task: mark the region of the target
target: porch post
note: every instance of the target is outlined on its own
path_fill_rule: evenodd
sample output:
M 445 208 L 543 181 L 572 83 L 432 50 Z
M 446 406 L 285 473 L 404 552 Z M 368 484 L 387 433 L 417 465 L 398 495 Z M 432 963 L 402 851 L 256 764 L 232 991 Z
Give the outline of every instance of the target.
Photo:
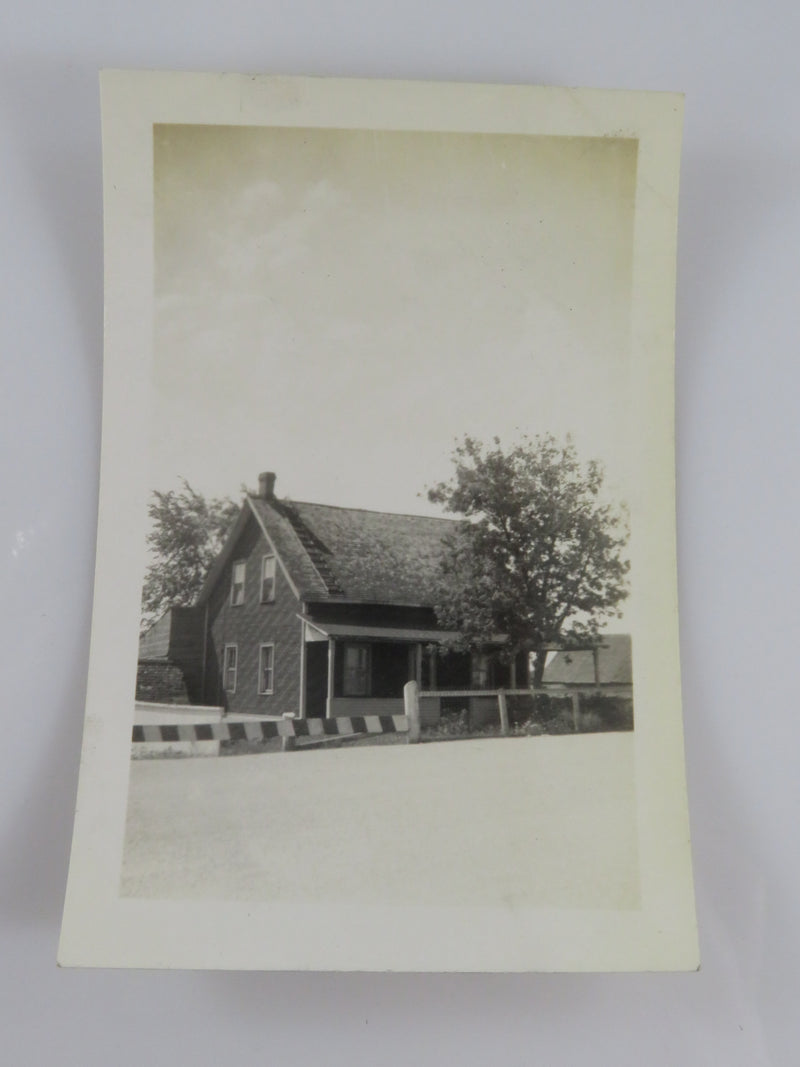
M 415 679 L 417 683 L 418 689 L 422 689 L 422 671 L 423 649 L 423 645 L 419 642 L 416 646 L 415 665 Z
M 328 641 L 328 668 L 327 687 L 326 710 L 326 717 L 331 718 L 333 714 L 334 680 L 335 650 L 335 639 L 329 636 Z
M 203 704 L 208 704 L 207 693 L 207 668 L 208 648 L 209 634 L 208 619 L 209 615 L 208 604 L 207 600 L 204 609 L 203 626 L 202 672 L 200 696 Z
M 430 686 L 431 690 L 437 690 L 437 673 L 438 651 L 438 647 L 433 644 L 430 659 Z
M 499 714 L 501 729 L 502 736 L 509 736 L 510 731 L 509 724 L 507 702 L 505 690 L 501 687 L 498 691 L 498 700 Z

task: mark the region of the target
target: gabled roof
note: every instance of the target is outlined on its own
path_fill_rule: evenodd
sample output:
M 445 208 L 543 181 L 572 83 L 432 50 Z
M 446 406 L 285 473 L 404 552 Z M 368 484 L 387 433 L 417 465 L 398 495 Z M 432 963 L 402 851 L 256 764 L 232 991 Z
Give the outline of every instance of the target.
M 201 603 L 208 595 L 250 517 L 255 517 L 267 540 L 273 545 L 287 577 L 302 601 L 338 601 L 421 606 L 433 605 L 436 576 L 445 536 L 453 530 L 458 520 L 353 509 L 255 496 L 248 496 L 243 503 L 242 511 L 208 577 L 199 598 Z
M 632 669 L 631 636 L 626 634 L 608 634 L 602 636 L 598 649 L 598 682 L 602 685 L 632 685 Z M 594 664 L 593 654 L 591 650 L 558 651 L 544 669 L 543 684 L 580 684 L 595 685 Z

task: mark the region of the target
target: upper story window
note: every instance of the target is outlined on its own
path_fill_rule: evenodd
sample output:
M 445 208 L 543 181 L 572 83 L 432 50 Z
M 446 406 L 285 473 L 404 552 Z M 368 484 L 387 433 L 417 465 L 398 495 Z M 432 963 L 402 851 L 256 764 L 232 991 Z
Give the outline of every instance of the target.
M 224 650 L 224 690 L 229 693 L 235 693 L 236 689 L 238 660 L 238 649 L 236 645 L 225 645 Z
M 262 556 L 261 577 L 261 593 L 260 597 L 261 603 L 272 602 L 275 598 L 275 588 L 276 560 L 273 554 Z
M 232 569 L 231 586 L 231 605 L 240 605 L 244 603 L 245 597 L 245 583 L 246 561 L 242 560 L 234 561 Z
M 368 696 L 370 691 L 370 646 L 366 644 L 345 644 L 344 652 L 343 696 Z

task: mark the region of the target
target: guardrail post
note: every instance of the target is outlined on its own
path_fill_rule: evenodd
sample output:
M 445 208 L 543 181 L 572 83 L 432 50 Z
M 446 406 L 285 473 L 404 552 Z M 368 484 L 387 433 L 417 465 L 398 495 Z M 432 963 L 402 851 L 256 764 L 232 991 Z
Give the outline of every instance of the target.
M 510 731 L 508 713 L 506 693 L 504 689 L 500 688 L 497 695 L 498 699 L 499 712 L 500 718 L 501 732 L 503 736 L 509 736 Z
M 406 683 L 403 690 L 405 715 L 408 721 L 407 743 L 416 743 L 420 742 L 421 726 L 419 688 L 416 681 L 412 680 Z

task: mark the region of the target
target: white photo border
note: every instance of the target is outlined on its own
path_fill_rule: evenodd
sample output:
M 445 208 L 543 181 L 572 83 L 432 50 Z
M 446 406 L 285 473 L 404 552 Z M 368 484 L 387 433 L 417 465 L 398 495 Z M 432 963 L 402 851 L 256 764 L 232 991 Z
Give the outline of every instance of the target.
M 58 958 L 60 965 L 295 970 L 513 971 L 692 970 L 699 966 L 685 778 L 679 666 L 674 487 L 674 316 L 678 186 L 683 100 L 678 94 L 536 87 L 108 70 L 101 75 L 105 214 L 105 345 L 100 492 L 93 618 L 84 738 L 70 870 Z M 631 334 L 631 398 L 638 452 L 632 485 L 632 581 L 647 593 L 636 597 L 634 676 L 637 711 L 635 743 L 641 908 L 634 911 L 511 909 L 499 901 L 495 907 L 439 907 L 178 900 L 122 899 L 119 889 L 129 776 L 131 719 L 118 711 L 133 705 L 148 489 L 142 430 L 149 403 L 153 340 L 153 125 L 162 123 L 488 132 L 554 136 L 635 138 L 638 142 Z

